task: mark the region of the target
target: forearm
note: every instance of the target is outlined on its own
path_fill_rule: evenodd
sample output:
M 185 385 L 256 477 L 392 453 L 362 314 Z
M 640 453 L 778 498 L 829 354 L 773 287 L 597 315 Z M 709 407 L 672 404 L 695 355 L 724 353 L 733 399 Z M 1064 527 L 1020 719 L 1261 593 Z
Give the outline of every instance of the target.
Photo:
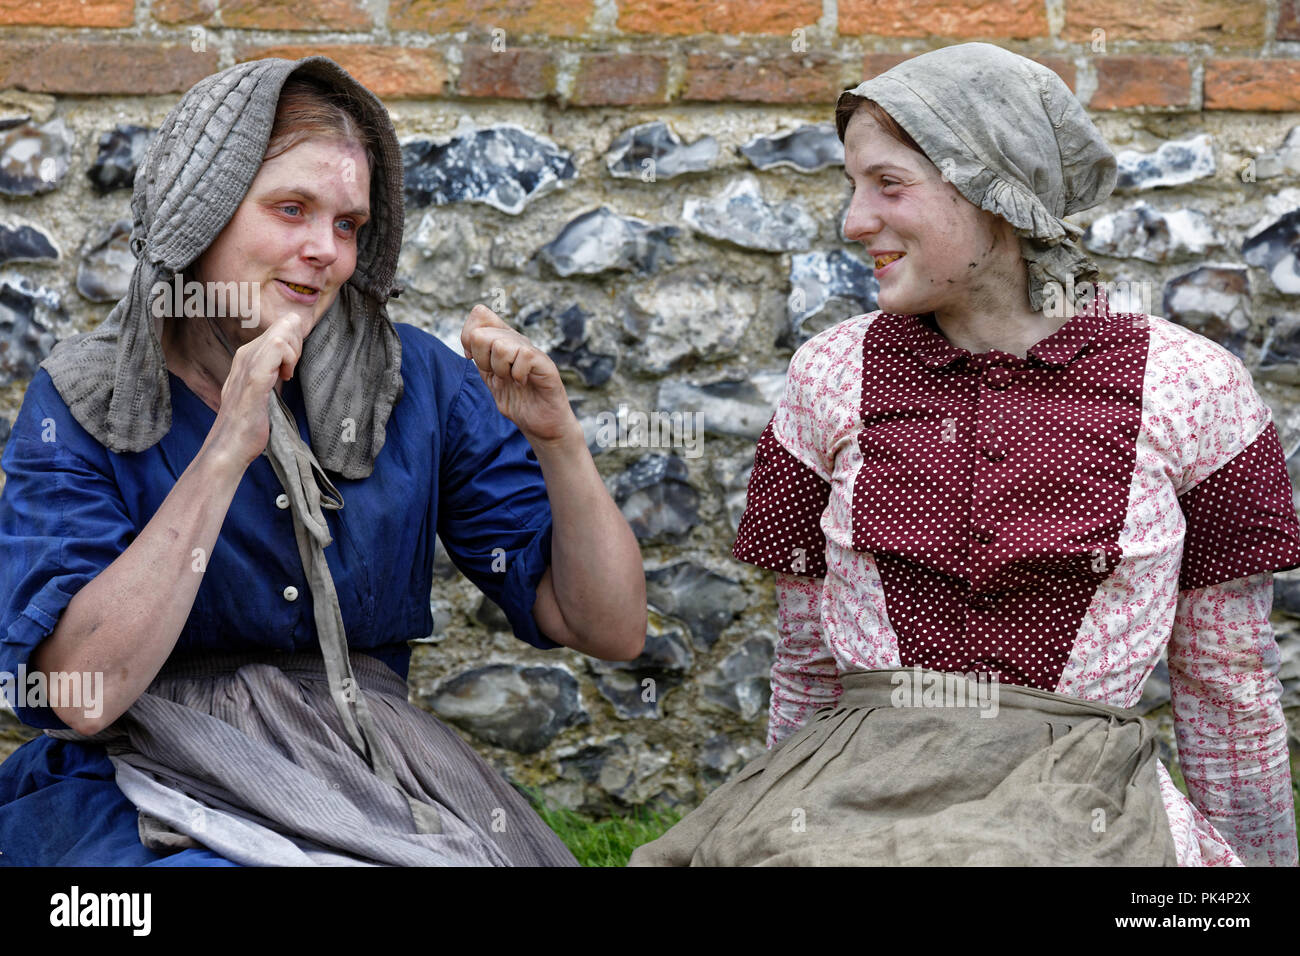
M 567 633 L 566 640 L 550 635 L 558 641 L 597 658 L 626 660 L 637 656 L 643 647 L 646 630 L 646 596 L 644 572 L 638 542 L 602 481 L 575 420 L 573 430 L 555 442 L 532 441 L 544 477 L 553 520 L 550 588 Z
M 147 688 L 169 656 L 190 613 L 210 555 L 243 472 L 205 445 L 182 475 L 150 521 L 125 551 L 73 596 L 53 632 L 36 648 L 31 661 L 33 668 L 47 674 L 51 672 L 103 674 L 103 691 L 98 714 L 88 713 L 84 707 L 53 706 L 54 713 L 71 728 L 91 734 L 114 722 Z
M 767 744 L 769 749 L 778 745 L 804 725 L 814 712 L 837 701 L 842 691 L 838 667 L 824 639 L 820 615 L 820 601 L 824 579 L 777 573 L 775 577 L 780 637 L 771 670 L 771 698 Z
M 1285 722 L 1280 704 L 1279 655 L 1269 619 L 1271 604 L 1271 576 L 1257 575 L 1185 593 L 1180 599 L 1169 654 L 1172 701 L 1180 760 L 1191 800 L 1246 863 L 1258 865 L 1295 865 L 1297 852 Z
M 1175 728 L 1181 765 L 1192 801 L 1247 865 L 1296 865 L 1296 834 L 1285 722 L 1277 695 L 1265 690 L 1262 700 L 1250 702 L 1226 725 L 1207 719 L 1176 719 Z M 1186 696 L 1177 710 L 1185 712 Z
M 1180 760 L 1190 795 L 1195 805 L 1247 865 L 1296 865 L 1297 849 L 1292 787 L 1285 733 L 1285 723 L 1280 706 L 1270 706 L 1252 717 L 1245 726 L 1233 727 L 1232 739 L 1220 740 L 1188 726 L 1177 728 Z

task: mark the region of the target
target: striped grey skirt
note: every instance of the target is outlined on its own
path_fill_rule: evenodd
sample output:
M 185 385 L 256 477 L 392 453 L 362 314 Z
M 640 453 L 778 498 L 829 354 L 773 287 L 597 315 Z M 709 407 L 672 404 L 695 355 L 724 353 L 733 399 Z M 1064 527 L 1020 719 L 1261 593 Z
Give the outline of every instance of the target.
M 333 698 L 321 655 L 305 654 L 203 656 L 168 664 L 143 696 L 112 726 L 90 738 L 68 731 L 49 731 L 53 736 L 104 743 L 116 770 L 116 783 L 140 811 L 141 840 L 150 848 L 165 851 L 201 845 L 244 865 L 478 865 L 573 866 L 577 861 L 525 800 L 451 729 L 407 701 L 407 684 L 385 664 L 362 654 L 350 654 L 351 668 L 373 718 L 374 738 L 401 789 L 379 778 L 349 737 Z
M 974 686 L 962 690 L 963 701 L 911 693 L 918 670 L 878 670 L 843 675 L 839 704 L 820 710 L 781 746 L 758 757 L 660 838 L 635 850 L 630 866 L 841 865 L 1176 865 L 1175 849 L 1156 774 L 1157 746 L 1152 724 L 1132 711 L 1015 685 L 994 685 L 995 694 L 974 695 Z

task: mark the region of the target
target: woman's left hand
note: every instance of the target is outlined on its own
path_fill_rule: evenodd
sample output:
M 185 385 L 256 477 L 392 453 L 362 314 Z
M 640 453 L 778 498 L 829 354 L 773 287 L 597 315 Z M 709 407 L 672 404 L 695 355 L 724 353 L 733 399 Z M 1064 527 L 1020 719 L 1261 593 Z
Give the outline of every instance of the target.
M 502 415 L 514 423 L 529 442 L 558 442 L 582 431 L 572 411 L 558 370 L 553 361 L 524 336 L 509 327 L 493 312 L 484 305 L 477 305 L 469 314 L 461 334 L 461 341 L 466 357 L 473 360 L 481 377 L 491 392 Z
M 581 426 L 572 411 L 555 362 L 486 307 L 479 304 L 469 314 L 460 338 L 465 354 L 474 361 L 501 414 L 511 420 L 532 446 L 542 473 L 553 518 L 551 560 L 537 585 L 533 614 L 540 631 L 555 642 L 601 659 L 626 661 L 636 658 L 643 650 L 646 631 L 645 577 L 637 540 L 603 482 L 588 449 Z

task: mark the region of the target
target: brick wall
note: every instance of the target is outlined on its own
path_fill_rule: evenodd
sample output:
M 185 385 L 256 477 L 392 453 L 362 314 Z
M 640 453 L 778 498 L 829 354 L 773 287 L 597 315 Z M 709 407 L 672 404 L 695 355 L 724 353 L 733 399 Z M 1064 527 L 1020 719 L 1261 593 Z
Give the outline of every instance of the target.
M 837 92 L 928 48 L 973 39 L 995 41 L 1051 65 L 1092 110 L 1166 109 L 1279 111 L 1300 109 L 1300 0 L 749 0 L 445 0 L 327 0 L 321 4 L 203 0 L 0 0 L 0 86 L 63 95 L 180 93 L 205 73 L 256 56 L 322 53 L 337 59 L 382 97 L 552 100 L 561 105 L 612 106 L 690 102 L 829 103 Z

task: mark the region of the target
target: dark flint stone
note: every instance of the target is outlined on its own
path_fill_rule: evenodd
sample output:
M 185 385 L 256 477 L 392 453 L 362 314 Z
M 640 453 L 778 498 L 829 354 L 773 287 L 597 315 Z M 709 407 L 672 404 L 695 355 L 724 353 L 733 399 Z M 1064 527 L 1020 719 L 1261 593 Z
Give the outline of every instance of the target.
M 715 644 L 720 634 L 748 605 L 748 598 L 739 583 L 692 562 L 681 562 L 646 573 L 648 602 L 662 612 L 682 620 L 688 627 L 696 645 L 705 651 Z
M 789 133 L 756 137 L 740 148 L 740 152 L 758 169 L 787 166 L 802 172 L 812 172 L 831 166 L 844 165 L 844 148 L 832 124 L 812 125 L 804 125 Z
M 698 492 L 688 484 L 688 469 L 678 456 L 650 454 L 643 457 L 613 480 L 614 498 L 639 541 L 682 536 L 698 523 Z
M 743 742 L 739 745 L 723 732 L 706 739 L 698 753 L 697 762 L 700 772 L 701 782 L 711 789 L 716 787 L 734 775 L 750 762 L 765 753 L 765 748 L 758 742 Z
M 405 200 L 408 208 L 463 202 L 480 202 L 513 215 L 520 213 L 531 200 L 578 176 L 570 154 L 557 149 L 554 145 L 517 127 L 497 126 L 454 135 L 448 142 L 438 143 L 422 139 L 405 143 L 402 148 L 405 177 Z
M 1145 683 L 1141 697 L 1137 707 L 1140 713 L 1145 715 L 1170 702 L 1170 678 L 1166 658 L 1162 655 Z
M 551 351 L 549 355 L 559 368 L 569 368 L 576 372 L 586 387 L 599 387 L 611 378 L 616 367 L 616 358 L 612 356 L 592 352 L 587 346 L 583 345 L 573 350 L 558 349 Z
M 475 614 L 475 620 L 490 630 L 498 632 L 512 633 L 513 629 L 508 618 L 502 609 L 488 597 L 484 595 Z
M 1274 604 L 1277 609 L 1295 618 L 1300 618 L 1300 573 L 1292 571 L 1276 573 L 1274 577 Z
M 23 261 L 57 260 L 60 256 L 50 237 L 38 228 L 28 225 L 13 226 L 6 224 L 0 224 L 0 263 Z
M 1274 286 L 1282 293 L 1292 295 L 1300 294 L 1300 208 L 1284 214 L 1275 222 L 1245 242 L 1242 247 L 1243 257 L 1249 264 L 1266 269 Z
M 668 762 L 665 755 L 634 737 L 625 739 L 614 739 L 583 747 L 572 755 L 560 758 L 561 780 L 580 785 L 581 792 L 574 808 L 580 812 L 599 817 L 607 816 L 612 808 L 661 803 L 666 795 L 652 780 Z
M 699 680 L 702 701 L 712 704 L 739 715 L 744 720 L 752 720 L 766 711 L 770 698 L 770 671 L 774 654 L 774 644 L 764 637 L 755 637 L 747 640 L 716 667 Z
M 100 136 L 96 158 L 87 174 L 95 190 L 103 194 L 119 189 L 129 189 L 133 187 L 135 176 L 156 131 L 145 126 L 120 124 Z
M 787 305 L 788 332 L 778 344 L 795 349 L 817 333 L 852 316 L 876 310 L 879 284 L 875 278 L 873 266 L 842 250 L 831 250 L 792 255 L 789 277 L 791 292 Z
M 692 669 L 694 658 L 680 628 L 662 632 L 653 630 L 646 635 L 645 647 L 641 655 L 631 661 L 593 661 L 591 665 L 597 676 L 595 682 L 600 693 L 610 701 L 619 717 L 625 719 L 660 717 L 659 706 L 666 692 L 681 684 L 684 675 Z M 653 689 L 652 699 L 646 700 L 646 691 Z M 654 682 L 648 688 L 646 680 Z
M 547 353 L 560 369 L 571 369 L 577 373 L 586 387 L 599 387 L 611 378 L 617 365 L 617 356 L 594 352 L 587 344 L 587 332 L 590 316 L 580 305 L 574 304 L 557 314 L 551 305 L 530 308 L 521 317 L 521 324 L 526 328 L 553 325 L 560 335 L 560 341 Z
M 663 264 L 672 265 L 674 260 L 668 241 L 681 231 L 674 226 L 654 226 L 642 220 L 620 216 L 604 205 L 578 216 L 565 225 L 557 237 L 540 249 L 539 255 L 559 276 L 592 275 L 609 270 L 632 271 L 641 274 L 654 273 Z
M 52 329 L 55 319 L 64 317 L 57 293 L 34 285 L 22 278 L 11 278 L 0 281 L 0 387 L 14 381 L 29 380 L 56 343 Z
M 688 145 L 683 145 L 680 137 L 663 122 L 657 121 L 633 127 L 622 132 L 615 138 L 605 156 L 606 164 L 612 176 L 619 178 L 642 178 L 648 181 L 671 178 L 686 173 L 707 170 L 719 151 L 714 137 L 705 136 Z
M 1264 339 L 1256 373 L 1262 377 L 1272 380 L 1300 384 L 1300 315 L 1272 315 L 1267 319 Z

